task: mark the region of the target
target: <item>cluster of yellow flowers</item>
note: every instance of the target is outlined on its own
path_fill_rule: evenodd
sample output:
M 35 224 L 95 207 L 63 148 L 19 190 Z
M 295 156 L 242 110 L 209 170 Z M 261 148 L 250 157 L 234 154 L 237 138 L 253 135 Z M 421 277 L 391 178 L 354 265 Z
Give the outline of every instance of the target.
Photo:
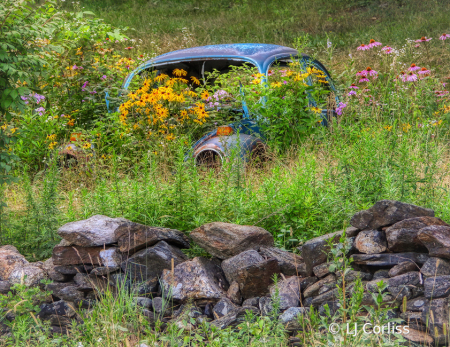
M 128 100 L 119 107 L 120 115 L 120 121 L 122 125 L 128 128 L 130 127 L 130 117 L 136 122 L 132 125 L 133 130 L 145 129 L 148 135 L 154 134 L 153 132 L 161 134 L 169 141 L 176 138 L 173 131 L 177 126 L 186 125 L 191 121 L 201 125 L 205 123 L 208 115 L 205 109 L 205 104 L 196 100 L 199 96 L 188 86 L 189 80 L 184 78 L 187 74 L 186 70 L 176 69 L 172 71 L 174 77 L 170 77 L 166 74 L 160 74 L 153 78 L 147 78 L 139 89 L 128 94 Z M 196 77 L 191 77 L 192 84 L 200 84 L 200 82 Z M 146 123 L 141 119 L 144 115 L 146 118 Z M 202 93 L 202 99 L 208 98 Z

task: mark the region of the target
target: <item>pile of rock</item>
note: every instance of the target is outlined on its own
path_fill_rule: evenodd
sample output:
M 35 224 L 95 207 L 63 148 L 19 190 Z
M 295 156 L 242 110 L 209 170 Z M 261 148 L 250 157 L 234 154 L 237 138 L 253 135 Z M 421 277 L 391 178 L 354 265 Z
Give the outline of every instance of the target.
M 184 325 L 186 315 L 192 318 L 188 322 L 212 321 L 213 325 L 222 328 L 240 323 L 247 309 L 262 315 L 273 314 L 273 298 L 276 294 L 280 298 L 279 319 L 289 332 L 299 331 L 298 316 L 307 313 L 311 306 L 324 313 L 326 304 L 333 311 L 339 307 L 337 286 L 342 282 L 342 275 L 332 270 L 328 262 L 329 243 L 338 244 L 344 230 L 309 240 L 299 249 L 300 255 L 275 248 L 272 235 L 263 228 L 216 222 L 204 225 L 191 232 L 189 238 L 177 230 L 146 226 L 121 218 L 94 216 L 86 220 L 66 224 L 57 231 L 64 240 L 54 249 L 52 258 L 41 264 L 30 264 L 11 246 L 0 247 L 0 280 L 9 282 L 0 282 L 0 292 L 8 292 L 9 284 L 20 280 L 22 274 L 34 274 L 26 278 L 31 285 L 47 275 L 54 281 L 45 288 L 53 292 L 53 301 L 42 306 L 40 317 L 51 321 L 55 331 L 64 329 L 76 315 L 74 308 L 90 308 L 97 301 L 97 293 L 106 290 L 134 290 L 136 305 L 143 307 L 144 315 L 152 322 L 157 319 Z M 353 269 L 345 277 L 349 295 L 356 278 L 362 279 L 365 289 L 363 305 L 375 305 L 370 293 L 377 291 L 377 283 L 382 280 L 388 284 L 384 300 L 395 303 L 392 315 L 403 319 L 412 332 L 404 337 L 413 341 L 441 344 L 445 342 L 448 322 L 448 297 L 450 293 L 450 226 L 435 216 L 432 210 L 396 201 L 382 200 L 367 210 L 356 213 L 351 220 L 351 226 L 345 230 L 345 237 L 352 247 L 347 255 L 353 258 Z M 197 257 L 190 259 L 180 250 L 190 248 L 190 239 L 210 254 L 212 258 Z M 272 280 L 275 274 L 281 279 L 275 288 Z M 402 304 L 405 297 L 408 303 Z

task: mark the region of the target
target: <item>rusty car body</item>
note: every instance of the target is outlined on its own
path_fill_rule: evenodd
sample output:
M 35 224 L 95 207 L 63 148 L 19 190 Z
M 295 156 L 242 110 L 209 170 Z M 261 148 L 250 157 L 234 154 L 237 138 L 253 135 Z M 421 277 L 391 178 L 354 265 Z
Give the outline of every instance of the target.
M 214 69 L 225 72 L 229 71 L 232 66 L 253 65 L 259 72 L 267 77 L 268 69 L 276 62 L 288 63 L 293 59 L 299 61 L 304 69 L 311 66 L 323 71 L 326 76 L 329 88 L 334 92 L 336 91 L 333 81 L 325 67 L 318 61 L 298 52 L 293 48 L 270 44 L 241 43 L 237 44 L 228 44 L 212 45 L 183 49 L 160 55 L 142 64 L 128 75 L 121 88 L 128 89 L 133 78 L 149 70 L 156 70 L 157 74 L 178 68 L 186 70 L 189 75 L 204 79 L 206 74 Z M 264 152 L 265 145 L 264 137 L 255 121 L 254 115 L 249 114 L 248 108 L 244 100 L 241 109 L 235 110 L 240 116 L 238 121 L 212 130 L 195 142 L 186 158 L 193 157 L 197 164 L 214 165 L 220 163 L 234 151 L 239 152 L 239 157 L 246 162 Z M 327 125 L 332 110 L 322 110 L 323 125 Z M 316 106 L 315 100 L 311 99 L 309 104 Z M 312 80 L 308 80 L 307 84 L 312 85 Z M 336 97 L 336 102 L 340 101 Z

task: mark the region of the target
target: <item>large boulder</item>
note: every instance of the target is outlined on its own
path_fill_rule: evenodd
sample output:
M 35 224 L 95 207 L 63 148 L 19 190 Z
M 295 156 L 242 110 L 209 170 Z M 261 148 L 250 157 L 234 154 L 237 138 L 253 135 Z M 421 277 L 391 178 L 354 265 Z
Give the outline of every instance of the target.
M 127 274 L 130 279 L 136 281 L 144 281 L 151 278 L 160 277 L 164 269 L 171 269 L 172 264 L 172 260 L 175 266 L 187 260 L 187 256 L 179 249 L 170 245 L 163 241 L 161 241 L 153 246 L 140 251 L 131 256 L 130 258 L 123 262 L 121 266 L 123 271 Z
M 214 306 L 213 311 L 214 317 L 217 319 L 222 317 L 228 314 L 237 308 L 237 306 L 231 302 L 232 301 L 227 298 L 223 298 Z
M 450 259 L 450 226 L 434 225 L 420 229 L 418 234 L 418 238 L 423 245 L 428 249 L 430 256 L 434 257 L 438 257 Z
M 223 261 L 221 266 L 229 283 L 231 283 L 234 281 L 238 281 L 239 275 L 239 271 L 244 268 L 264 261 L 264 259 L 257 251 L 250 249 L 230 258 Z
M 53 258 L 48 258 L 43 264 L 43 269 L 49 278 L 54 281 L 61 282 L 65 282 L 70 280 L 73 276 L 67 275 L 65 275 L 55 270 L 55 266 L 53 262 Z
M 218 222 L 213 222 L 201 226 L 190 233 L 190 237 L 201 247 L 214 256 L 220 259 L 226 259 L 234 256 L 248 249 L 258 250 L 263 246 L 273 246 L 274 242 L 273 237 L 269 232 L 262 228 L 254 226 L 249 226 Z
M 67 223 L 58 229 L 58 234 L 64 239 L 77 246 L 90 247 L 108 245 L 117 242 L 115 235 L 115 230 L 121 225 L 125 223 L 132 223 L 125 218 L 112 218 L 101 215 L 95 215 L 87 219 L 68 223 Z
M 20 268 L 16 268 L 9 274 L 8 280 L 11 284 L 22 283 L 28 286 L 38 286 L 41 280 L 45 279 L 45 272 L 40 267 L 30 264 L 28 264 Z
M 447 226 L 449 225 L 440 219 L 435 217 L 427 217 L 417 217 L 403 220 L 394 224 L 386 229 L 386 237 L 389 250 L 393 252 L 407 252 L 411 251 L 422 252 L 426 252 L 427 250 L 418 237 L 419 230 L 427 226 L 436 225 Z
M 354 245 L 359 252 L 367 254 L 372 254 L 381 253 L 387 250 L 387 246 L 386 237 L 383 231 L 373 230 L 365 230 L 360 232 L 356 237 Z
M 114 234 L 121 252 L 125 252 L 132 254 L 144 248 L 152 246 L 160 241 L 164 241 L 179 248 L 189 248 L 190 245 L 188 237 L 178 230 L 159 227 L 151 227 L 137 223 L 129 222 L 127 223 L 123 223 L 115 230 Z
M 89 264 L 103 266 L 116 266 L 120 264 L 122 260 L 122 256 L 116 247 L 92 247 L 70 246 L 56 246 L 53 250 L 53 263 L 55 266 L 64 265 L 72 265 Z
M 305 263 L 305 276 L 311 276 L 313 272 L 313 268 L 323 263 L 327 262 L 328 255 L 330 251 L 329 242 L 331 241 L 332 244 L 337 244 L 342 236 L 344 231 L 339 231 L 314 238 L 308 241 L 299 249 L 302 257 Z M 350 238 L 356 236 L 359 230 L 353 227 L 350 227 L 345 230 L 346 237 Z
M 288 332 L 292 332 L 298 330 L 302 330 L 302 326 L 300 325 L 300 321 L 299 316 L 305 315 L 309 312 L 309 308 L 301 307 L 291 307 L 281 314 L 278 318 L 280 322 Z
M 418 269 L 418 265 L 411 261 L 406 261 L 398 264 L 391 268 L 388 273 L 390 277 L 394 277 L 413 271 L 417 271 Z
M 218 261 L 197 257 L 193 259 L 179 264 L 174 269 L 174 273 L 170 270 L 164 270 L 161 280 L 165 293 L 171 291 L 172 299 L 183 302 L 190 300 L 188 299 L 199 300 L 208 299 L 217 301 L 224 297 L 228 288 L 228 284 Z
M 430 299 L 433 298 L 437 298 L 448 297 L 450 294 L 450 274 L 445 276 L 441 276 L 429 277 L 425 279 L 424 284 L 424 291 L 425 297 Z
M 7 245 L 0 247 L 0 280 L 4 281 L 8 280 L 10 275 L 13 271 L 21 268 L 29 264 L 29 263 L 24 256 L 20 254 L 18 250 L 14 246 Z
M 398 201 L 388 200 L 382 200 L 377 202 L 370 208 L 356 213 L 350 220 L 351 225 L 361 230 L 370 229 L 377 229 L 381 227 L 388 226 L 403 220 L 416 217 L 427 216 L 434 217 L 434 211 L 430 209 L 409 204 Z
M 293 253 L 279 249 L 275 247 L 267 247 L 263 246 L 265 247 L 261 247 L 259 253 L 267 259 L 270 258 L 275 258 L 278 262 L 280 269 L 281 273 L 287 276 L 306 276 L 306 265 L 302 257 Z
M 7 281 L 0 281 L 0 294 L 1 294 L 5 295 L 9 293 L 11 289 L 11 284 Z
M 280 302 L 280 310 L 285 310 L 292 307 L 298 307 L 300 303 L 301 294 L 301 290 L 300 285 L 301 277 L 293 276 L 278 282 L 277 286 L 273 286 L 270 288 L 270 292 L 273 299 L 278 295 Z

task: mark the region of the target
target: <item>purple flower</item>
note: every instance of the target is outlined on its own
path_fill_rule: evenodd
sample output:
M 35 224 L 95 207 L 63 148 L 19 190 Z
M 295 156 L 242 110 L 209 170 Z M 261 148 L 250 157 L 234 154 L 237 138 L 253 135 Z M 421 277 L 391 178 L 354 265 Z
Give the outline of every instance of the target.
M 348 88 L 355 89 L 359 89 L 359 87 L 358 87 L 354 84 L 350 84 L 352 85 Z
M 90 94 L 94 94 L 98 93 L 94 90 L 95 91 L 91 91 Z
M 348 104 L 346 104 L 342 102 L 341 101 L 336 109 L 336 112 L 338 115 L 342 115 L 343 109 L 348 106 L 346 105 Z
M 366 77 L 367 75 L 367 71 L 365 70 L 361 70 L 363 71 L 358 71 L 360 72 L 356 73 L 357 76 Z
M 358 94 L 356 92 L 356 91 L 353 90 L 351 91 L 346 95 L 350 96 Z
M 72 67 L 72 70 L 76 70 L 77 69 L 77 65 L 75 63 Z
M 28 97 L 24 96 L 21 96 L 21 99 L 24 101 L 28 100 Z
M 104 74 L 101 78 L 102 80 L 106 80 L 107 76 L 105 75 Z
M 427 76 L 428 75 L 432 72 L 431 71 L 424 67 L 419 71 L 418 70 L 418 74 Z
M 359 82 L 360 83 L 367 82 L 371 81 L 370 80 L 364 77 L 365 78 L 360 79 Z
M 415 64 L 413 63 L 408 69 L 408 71 L 413 71 L 420 70 L 421 68 Z
M 445 40 L 449 38 L 450 38 L 450 35 L 444 33 L 444 34 L 441 35 L 439 39 L 441 40 Z
M 284 84 L 288 84 L 288 82 L 287 81 L 283 81 Z
M 415 40 L 416 43 L 427 42 L 431 40 L 433 38 L 421 37 L 421 39 Z
M 406 75 L 404 75 L 403 80 L 404 81 L 413 82 L 417 80 L 418 78 L 416 74 L 411 71 Z
M 39 112 L 37 113 L 41 116 L 45 113 L 45 109 L 44 107 L 40 107 L 38 108 L 34 111 Z
M 369 45 L 362 44 L 356 49 L 359 50 L 367 50 L 371 48 L 372 47 L 367 46 Z
M 376 41 L 372 39 L 371 39 L 369 44 L 368 47 L 371 48 L 382 45 L 381 43 Z

